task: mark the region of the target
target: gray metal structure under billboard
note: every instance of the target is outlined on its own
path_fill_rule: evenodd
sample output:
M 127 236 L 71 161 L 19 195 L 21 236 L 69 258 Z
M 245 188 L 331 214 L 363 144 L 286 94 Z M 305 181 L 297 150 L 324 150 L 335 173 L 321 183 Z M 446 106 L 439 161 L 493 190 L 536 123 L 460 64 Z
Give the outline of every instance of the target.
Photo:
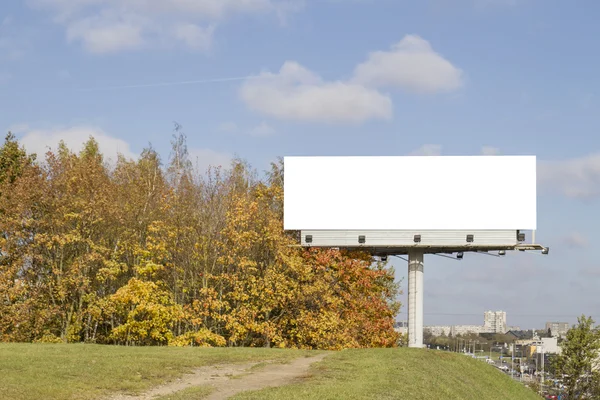
M 382 230 L 357 230 L 353 231 L 335 230 L 301 230 L 301 247 L 339 248 L 349 250 L 360 250 L 385 259 L 389 256 L 408 255 L 408 347 L 423 347 L 423 338 L 424 290 L 423 279 L 425 254 L 440 254 L 444 255 L 455 254 L 457 259 L 462 259 L 465 252 L 497 252 L 498 256 L 506 255 L 506 251 L 540 251 L 544 254 L 548 254 L 549 248 L 533 243 L 525 243 L 525 233 L 518 230 L 447 231 L 427 230 L 422 231 Z M 532 231 L 532 238 L 534 241 L 535 231 Z
M 458 229 L 454 230 L 444 229 L 297 229 L 291 226 L 285 230 L 300 230 L 300 247 L 334 248 L 365 251 L 376 257 L 386 259 L 390 256 L 408 255 L 408 335 L 409 347 L 423 347 L 423 278 L 425 254 L 435 254 L 462 259 L 465 252 L 483 252 L 499 256 L 505 255 L 507 251 L 539 251 L 548 255 L 549 249 L 535 242 L 535 229 L 530 229 L 531 237 L 527 244 L 524 231 L 520 229 Z M 302 209 L 302 212 L 310 213 L 314 204 Z M 288 171 L 286 170 L 285 185 L 288 186 Z M 505 209 L 497 211 L 505 213 L 512 211 Z M 296 214 L 299 208 L 290 207 Z M 335 209 L 330 209 L 331 213 L 340 212 Z M 440 196 L 440 204 L 445 200 Z M 292 193 L 298 193 L 297 187 Z M 287 207 L 284 203 L 284 215 Z M 311 190 L 309 185 L 305 190 Z M 531 209 L 535 210 L 535 203 Z M 351 214 L 346 218 L 352 218 Z
M 301 245 L 307 247 L 341 247 L 346 249 L 365 250 L 376 256 L 400 255 L 418 251 L 425 253 L 444 253 L 467 252 L 471 251 L 480 252 L 515 250 L 546 250 L 543 246 L 535 244 L 526 244 L 524 235 L 520 231 L 510 230 L 482 230 L 478 231 L 460 230 L 451 231 L 437 230 L 353 230 L 301 230 Z

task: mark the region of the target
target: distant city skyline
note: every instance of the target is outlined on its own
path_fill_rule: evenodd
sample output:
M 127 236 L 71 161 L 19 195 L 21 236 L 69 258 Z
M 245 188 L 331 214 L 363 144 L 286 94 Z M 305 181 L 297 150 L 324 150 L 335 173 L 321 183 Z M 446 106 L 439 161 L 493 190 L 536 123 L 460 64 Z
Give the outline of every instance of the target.
M 495 311 L 488 310 L 483 313 L 483 323 L 472 325 L 455 324 L 443 325 L 425 325 L 423 330 L 428 331 L 435 336 L 446 335 L 446 336 L 453 335 L 451 336 L 462 335 L 472 333 L 478 334 L 483 333 L 495 333 L 504 334 L 510 329 L 518 330 L 520 328 L 512 327 L 507 327 L 506 320 L 506 312 L 501 310 Z
M 528 321 L 543 319 L 544 315 L 531 316 L 527 315 L 518 315 L 514 316 L 506 311 L 501 311 L 505 313 L 506 323 L 506 330 L 510 330 L 516 328 L 520 330 L 547 330 L 550 328 L 564 332 L 566 323 L 567 330 L 573 325 L 577 323 L 577 316 L 570 317 L 563 315 L 558 319 L 547 318 L 538 323 L 528 323 Z M 425 320 L 424 327 L 439 326 L 455 326 L 459 325 L 470 326 L 484 326 L 485 313 L 490 310 L 485 310 L 478 314 L 453 313 L 432 315 L 425 313 Z M 396 319 L 397 323 L 406 322 L 406 313 L 400 313 Z M 437 320 L 444 321 L 444 323 L 429 323 L 428 320 Z M 522 323 L 513 323 L 514 320 L 522 321 Z

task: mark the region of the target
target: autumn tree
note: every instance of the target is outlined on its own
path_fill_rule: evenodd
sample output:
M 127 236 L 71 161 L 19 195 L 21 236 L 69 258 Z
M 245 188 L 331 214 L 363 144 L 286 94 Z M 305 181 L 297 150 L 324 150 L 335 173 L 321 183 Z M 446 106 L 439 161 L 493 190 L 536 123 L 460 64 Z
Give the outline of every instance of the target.
M 393 347 L 397 345 L 400 336 L 393 329 L 394 319 L 399 307 L 397 300 L 398 288 L 394 281 L 393 271 L 385 268 L 383 262 L 373 267 L 371 257 L 363 253 L 349 253 L 338 250 L 323 250 L 316 249 L 305 251 L 303 255 L 304 261 L 304 272 L 298 276 L 302 290 L 296 301 L 298 302 L 294 309 L 298 314 L 291 332 L 295 342 L 302 343 L 301 347 L 337 349 L 352 347 Z
M 106 163 L 97 142 L 91 137 L 77 154 L 62 143 L 38 162 L 21 147 L 14 136 L 8 135 L 0 153 L 0 341 L 54 341 L 136 345 L 255 346 L 333 349 L 396 346 L 399 339 L 392 326 L 399 307 L 393 270 L 364 253 L 351 253 L 335 250 L 305 250 L 298 247 L 296 233 L 283 230 L 283 184 L 285 177 L 282 159 L 272 163 L 270 170 L 261 175 L 242 159 L 234 159 L 229 167 L 197 171 L 189 158 L 184 131 L 176 123 L 171 154 L 164 166 L 158 153 L 148 146 L 135 161 L 119 155 L 115 165 Z
M 36 204 L 36 231 L 35 238 L 29 246 L 33 257 L 32 274 L 44 277 L 43 295 L 46 302 L 55 309 L 53 325 L 48 328 L 48 333 L 55 335 L 65 341 L 78 342 L 89 336 L 87 308 L 101 288 L 96 275 L 105 265 L 114 246 L 112 232 L 115 207 L 112 202 L 112 184 L 96 141 L 91 138 L 85 145 L 79 155 L 72 153 L 64 143 L 60 144 L 57 154 L 51 152 L 47 153 L 43 187 L 43 194 Z
M 43 301 L 42 288 L 29 279 L 37 274 L 33 272 L 35 256 L 29 247 L 36 237 L 36 220 L 39 211 L 36 207 L 43 194 L 43 172 L 32 164 L 33 157 L 27 155 L 17 142 L 13 135 L 9 133 L 4 144 L 0 149 L 0 316 L 0 341 L 32 341 L 43 336 L 45 326 L 55 312 Z

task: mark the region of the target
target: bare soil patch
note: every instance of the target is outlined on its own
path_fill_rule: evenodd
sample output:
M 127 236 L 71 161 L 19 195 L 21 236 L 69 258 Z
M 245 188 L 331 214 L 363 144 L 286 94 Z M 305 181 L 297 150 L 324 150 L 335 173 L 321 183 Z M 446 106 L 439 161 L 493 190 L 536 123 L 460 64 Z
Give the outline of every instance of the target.
M 195 369 L 193 373 L 185 375 L 175 381 L 170 382 L 138 395 L 128 395 L 120 394 L 112 396 L 108 400 L 151 400 L 159 396 L 169 395 L 194 386 L 209 385 L 215 389 L 205 400 L 223 400 L 241 392 L 285 385 L 295 382 L 306 375 L 311 364 L 322 360 L 329 354 L 325 353 L 316 356 L 298 358 L 286 364 L 270 363 L 259 369 L 252 371 L 252 367 L 263 363 L 228 364 L 208 366 Z

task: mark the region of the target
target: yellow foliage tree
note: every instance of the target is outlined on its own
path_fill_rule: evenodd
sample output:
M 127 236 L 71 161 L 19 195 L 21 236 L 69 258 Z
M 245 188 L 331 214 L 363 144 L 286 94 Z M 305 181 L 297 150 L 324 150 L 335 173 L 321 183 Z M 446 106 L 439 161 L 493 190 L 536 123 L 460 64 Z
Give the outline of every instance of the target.
M 278 159 L 263 179 L 244 161 L 235 159 L 229 167 L 198 171 L 189 157 L 181 127 L 177 126 L 173 139 L 173 152 L 166 168 L 153 148 L 145 149 L 136 161 L 119 157 L 114 167 L 106 164 L 95 140 L 90 139 L 79 154 L 72 153 L 64 144 L 46 155 L 44 164 L 36 164 L 11 135 L 0 150 L 0 341 L 90 342 L 132 345 L 255 346 L 331 349 L 396 346 L 399 339 L 392 326 L 399 307 L 393 271 L 366 254 L 324 250 L 299 250 L 294 233 L 283 231 L 283 163 Z

